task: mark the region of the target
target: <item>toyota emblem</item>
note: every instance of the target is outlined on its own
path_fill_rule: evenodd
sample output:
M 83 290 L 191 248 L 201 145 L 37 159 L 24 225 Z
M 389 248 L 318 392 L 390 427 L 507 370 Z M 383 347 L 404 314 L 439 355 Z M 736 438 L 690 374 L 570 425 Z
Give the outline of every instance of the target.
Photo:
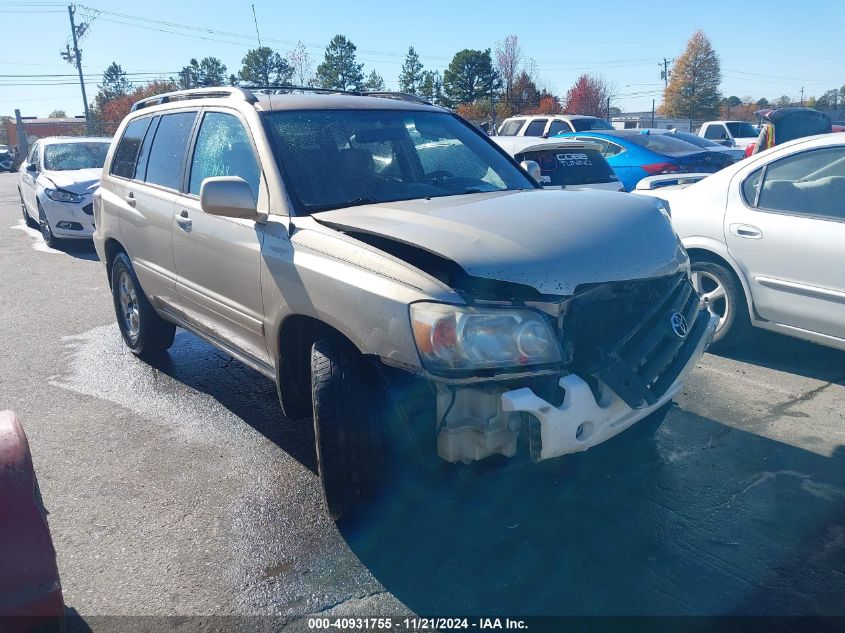
M 688 333 L 688 323 L 684 315 L 676 311 L 671 314 L 670 319 L 670 323 L 672 330 L 678 337 L 682 339 L 686 337 Z

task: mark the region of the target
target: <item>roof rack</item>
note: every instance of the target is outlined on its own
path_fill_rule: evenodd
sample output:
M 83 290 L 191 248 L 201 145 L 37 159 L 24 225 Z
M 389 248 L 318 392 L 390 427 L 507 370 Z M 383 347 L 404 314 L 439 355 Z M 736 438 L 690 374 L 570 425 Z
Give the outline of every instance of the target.
M 380 98 L 389 98 L 408 102 L 429 105 L 433 104 L 416 95 L 401 92 L 381 91 L 353 91 L 327 88 L 287 85 L 277 86 L 216 87 L 201 88 L 169 92 L 149 97 L 134 103 L 130 111 L 136 111 L 143 108 L 179 100 L 211 98 L 239 97 L 249 103 L 256 103 L 258 99 L 254 93 L 271 94 L 285 94 L 295 92 L 310 92 L 320 94 L 342 94 L 354 96 L 368 96 Z
M 252 93 L 239 87 L 209 87 L 175 91 L 152 96 L 137 102 L 133 105 L 130 111 L 135 111 L 147 107 L 179 100 L 183 100 L 222 97 L 239 97 L 250 103 L 254 103 L 258 100 Z

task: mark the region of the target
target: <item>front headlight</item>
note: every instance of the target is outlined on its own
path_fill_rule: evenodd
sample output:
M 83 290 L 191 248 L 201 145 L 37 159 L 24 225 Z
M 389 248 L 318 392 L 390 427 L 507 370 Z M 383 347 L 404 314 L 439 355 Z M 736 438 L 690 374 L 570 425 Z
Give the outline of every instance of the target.
M 465 373 L 473 371 L 511 368 L 518 371 L 531 366 L 560 362 L 562 358 L 561 348 L 548 319 L 541 313 L 526 309 L 496 308 L 480 308 L 433 303 L 415 303 L 410 306 L 410 315 L 415 342 L 425 368 L 434 373 Z
M 62 202 L 75 203 L 81 202 L 84 198 L 84 195 L 74 193 L 59 189 L 45 188 L 44 192 L 47 197 L 54 201 Z

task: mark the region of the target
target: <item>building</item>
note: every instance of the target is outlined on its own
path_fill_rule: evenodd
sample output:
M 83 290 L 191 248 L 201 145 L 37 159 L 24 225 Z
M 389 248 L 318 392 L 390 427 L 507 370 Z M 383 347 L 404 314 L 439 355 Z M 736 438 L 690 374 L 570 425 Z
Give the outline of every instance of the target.
M 690 132 L 692 131 L 689 119 L 671 118 L 664 117 L 656 114 L 651 111 L 644 111 L 642 112 L 632 112 L 624 113 L 611 117 L 611 123 L 615 129 L 640 129 L 647 128 L 676 129 L 682 132 Z
M 81 136 L 86 134 L 85 117 L 48 118 L 20 117 L 26 136 L 28 145 L 32 145 L 38 139 L 54 136 Z M 4 120 L 6 136 L 9 146 L 18 147 L 17 125 L 14 118 Z

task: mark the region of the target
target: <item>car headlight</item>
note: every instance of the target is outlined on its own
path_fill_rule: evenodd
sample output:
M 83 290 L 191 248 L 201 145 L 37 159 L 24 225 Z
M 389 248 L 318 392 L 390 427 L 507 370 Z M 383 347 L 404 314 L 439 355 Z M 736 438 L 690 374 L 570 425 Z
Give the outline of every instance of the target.
M 60 189 L 45 188 L 44 192 L 47 197 L 54 201 L 62 202 L 75 203 L 81 202 L 84 198 L 84 195 L 74 193 Z
M 530 366 L 560 362 L 563 358 L 560 345 L 547 318 L 539 312 L 527 309 L 495 308 L 482 308 L 423 302 L 411 304 L 410 315 L 415 342 L 424 366 L 433 373 L 465 373 L 478 370 L 513 369 L 518 371 Z

